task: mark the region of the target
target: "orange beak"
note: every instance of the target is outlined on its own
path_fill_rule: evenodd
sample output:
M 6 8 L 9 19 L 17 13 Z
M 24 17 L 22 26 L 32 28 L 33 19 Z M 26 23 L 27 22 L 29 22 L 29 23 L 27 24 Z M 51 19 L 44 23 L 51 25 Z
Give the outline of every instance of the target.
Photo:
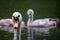
M 14 19 L 13 26 L 15 29 L 18 28 L 18 21 L 15 21 Z

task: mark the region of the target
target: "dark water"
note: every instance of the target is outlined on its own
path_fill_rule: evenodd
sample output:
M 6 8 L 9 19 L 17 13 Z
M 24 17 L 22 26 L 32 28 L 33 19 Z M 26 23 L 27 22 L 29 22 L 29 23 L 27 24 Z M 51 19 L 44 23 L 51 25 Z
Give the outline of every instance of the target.
M 55 28 L 51 28 L 50 30 L 49 28 L 49 33 L 47 35 L 43 33 L 36 33 L 34 32 L 33 36 L 34 34 L 34 40 L 60 40 L 60 32 L 55 30 L 57 29 Z M 13 36 L 14 34 L 10 32 L 6 31 L 4 31 L 0 30 L 0 40 L 13 40 Z M 28 36 L 27 29 L 25 27 L 22 31 L 21 40 L 27 40 Z

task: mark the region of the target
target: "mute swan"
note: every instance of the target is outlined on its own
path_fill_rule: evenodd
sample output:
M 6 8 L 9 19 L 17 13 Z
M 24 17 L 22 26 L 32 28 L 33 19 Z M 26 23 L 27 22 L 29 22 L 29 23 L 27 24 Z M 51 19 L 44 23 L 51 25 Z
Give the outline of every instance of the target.
M 10 28 L 13 28 L 13 24 L 12 19 L 1 19 L 0 22 L 0 29 L 5 31 L 12 32 L 13 32 L 13 29 Z
M 33 34 L 32 31 L 33 32 L 32 30 L 34 30 L 32 29 L 37 30 L 35 29 L 34 28 L 42 27 L 46 27 L 47 25 L 47 27 L 51 25 L 57 23 L 54 21 L 50 21 L 46 19 L 41 19 L 33 20 L 33 17 L 34 13 L 33 9 L 28 9 L 27 13 L 28 17 L 28 21 L 27 24 L 28 31 L 28 37 L 33 37 Z M 34 40 L 32 38 L 28 38 L 28 40 L 32 40 L 30 39 Z M 45 30 L 42 29 L 44 33 Z M 30 33 L 32 33 L 32 34 L 29 34 Z M 39 29 L 39 31 L 40 31 L 40 30 Z
M 13 23 L 14 31 L 14 40 L 21 40 L 21 29 L 20 27 L 19 31 L 20 29 L 19 36 L 18 38 L 18 32 L 17 34 L 18 30 L 19 26 L 18 28 L 19 22 L 21 26 L 22 16 L 20 12 L 14 12 L 12 16 Z
M 12 26 L 13 26 L 13 24 L 12 19 L 1 19 L 0 22 L 0 26 L 5 26 L 3 25 L 9 26 L 7 27 Z M 8 24 L 9 25 L 7 25 L 7 24 Z
M 31 9 L 30 8 L 27 12 L 28 18 L 27 26 L 30 27 L 28 26 L 33 27 L 43 27 L 51 25 L 57 22 L 53 21 L 49 21 L 49 19 L 41 19 L 33 20 L 34 11 Z

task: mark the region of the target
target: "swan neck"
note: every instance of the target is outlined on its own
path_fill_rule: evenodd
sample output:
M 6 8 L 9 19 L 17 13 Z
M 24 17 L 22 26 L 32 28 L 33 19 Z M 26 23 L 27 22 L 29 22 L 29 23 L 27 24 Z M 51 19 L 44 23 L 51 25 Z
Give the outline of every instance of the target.
M 30 22 L 34 21 L 33 20 L 33 15 L 29 17 L 28 20 Z

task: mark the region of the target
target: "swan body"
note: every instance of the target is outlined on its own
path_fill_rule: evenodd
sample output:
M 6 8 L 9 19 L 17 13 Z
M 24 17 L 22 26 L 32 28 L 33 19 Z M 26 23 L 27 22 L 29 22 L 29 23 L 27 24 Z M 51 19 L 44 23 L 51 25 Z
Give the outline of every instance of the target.
M 12 19 L 7 19 L 9 18 L 5 19 L 0 19 L 0 30 L 8 31 L 9 32 L 13 32 L 13 23 Z
M 4 26 L 5 25 L 9 27 L 14 25 L 13 24 L 12 19 L 1 19 L 0 22 L 0 26 Z

